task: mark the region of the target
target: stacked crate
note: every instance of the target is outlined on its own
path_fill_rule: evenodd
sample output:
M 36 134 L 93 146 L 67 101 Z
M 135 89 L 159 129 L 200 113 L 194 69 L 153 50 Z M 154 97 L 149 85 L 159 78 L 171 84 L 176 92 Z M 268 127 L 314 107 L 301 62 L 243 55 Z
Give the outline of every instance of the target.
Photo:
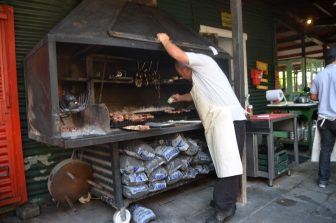
M 286 150 L 282 150 L 280 151 L 275 153 L 274 156 L 274 167 L 275 175 L 277 176 L 283 173 L 288 171 L 288 155 Z M 261 171 L 268 172 L 268 162 L 267 153 L 264 153 L 262 152 L 258 154 L 258 165 L 259 171 Z

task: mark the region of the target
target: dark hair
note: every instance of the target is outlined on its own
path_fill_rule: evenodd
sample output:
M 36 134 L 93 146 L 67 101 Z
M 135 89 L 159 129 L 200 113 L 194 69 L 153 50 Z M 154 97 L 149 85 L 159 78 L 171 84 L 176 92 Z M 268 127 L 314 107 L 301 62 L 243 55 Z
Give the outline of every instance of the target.
M 330 49 L 328 49 L 326 59 L 326 65 L 327 65 L 335 61 L 336 61 L 336 46 L 334 45 L 333 47 L 332 45 Z

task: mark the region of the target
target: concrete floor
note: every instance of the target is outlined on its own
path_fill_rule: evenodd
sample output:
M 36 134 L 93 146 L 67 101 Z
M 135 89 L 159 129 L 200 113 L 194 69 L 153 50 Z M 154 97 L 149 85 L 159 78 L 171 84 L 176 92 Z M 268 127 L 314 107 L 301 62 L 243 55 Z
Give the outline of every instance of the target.
M 248 179 L 247 194 L 248 202 L 243 206 L 238 204 L 236 215 L 232 218 L 230 222 L 240 222 L 244 223 L 263 222 L 279 223 L 292 222 L 298 223 L 302 222 L 307 223 L 312 222 L 323 223 L 336 222 L 336 165 L 332 165 L 332 177 L 329 186 L 323 190 L 316 185 L 317 171 L 318 167 L 316 163 L 306 162 L 294 169 L 291 176 L 284 175 L 276 180 L 273 187 L 267 187 L 267 180 L 259 179 Z M 213 184 L 214 180 L 206 180 L 203 182 L 180 188 L 173 191 L 167 192 L 141 202 L 145 206 L 151 208 L 157 216 L 156 223 L 203 223 L 207 217 L 213 214 L 213 209 L 208 206 L 210 200 L 212 196 Z M 65 207 L 57 209 L 54 205 L 49 205 L 42 208 L 40 216 L 24 222 L 28 223 L 108 223 L 112 223 L 112 218 L 114 209 L 97 200 L 95 200 L 85 205 L 77 204 L 78 213 L 75 213 Z M 8 216 L 0 221 L 2 223 L 22 223 L 19 219 L 14 216 Z

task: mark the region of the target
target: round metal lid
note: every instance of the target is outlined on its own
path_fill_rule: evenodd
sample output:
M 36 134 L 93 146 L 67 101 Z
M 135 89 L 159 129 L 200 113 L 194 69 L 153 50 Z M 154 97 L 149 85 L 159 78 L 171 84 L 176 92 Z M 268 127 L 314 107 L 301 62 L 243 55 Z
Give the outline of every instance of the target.
M 54 167 L 49 176 L 48 181 L 48 189 L 51 195 L 55 201 L 60 202 L 70 202 L 78 200 L 81 196 L 85 195 L 89 191 L 90 185 L 88 184 L 88 180 L 92 180 L 93 176 L 92 170 L 91 166 L 87 163 L 80 160 L 66 159 L 61 162 Z

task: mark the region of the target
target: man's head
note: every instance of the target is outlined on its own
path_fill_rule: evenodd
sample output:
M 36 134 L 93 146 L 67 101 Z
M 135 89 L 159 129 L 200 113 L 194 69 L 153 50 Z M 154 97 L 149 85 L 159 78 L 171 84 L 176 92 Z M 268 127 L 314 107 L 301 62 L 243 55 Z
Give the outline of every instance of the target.
M 177 61 L 175 63 L 175 67 L 178 73 L 185 79 L 190 80 L 192 77 L 192 72 L 191 68 L 184 64 Z
M 326 64 L 335 63 L 336 63 L 336 46 L 333 46 L 327 51 Z

